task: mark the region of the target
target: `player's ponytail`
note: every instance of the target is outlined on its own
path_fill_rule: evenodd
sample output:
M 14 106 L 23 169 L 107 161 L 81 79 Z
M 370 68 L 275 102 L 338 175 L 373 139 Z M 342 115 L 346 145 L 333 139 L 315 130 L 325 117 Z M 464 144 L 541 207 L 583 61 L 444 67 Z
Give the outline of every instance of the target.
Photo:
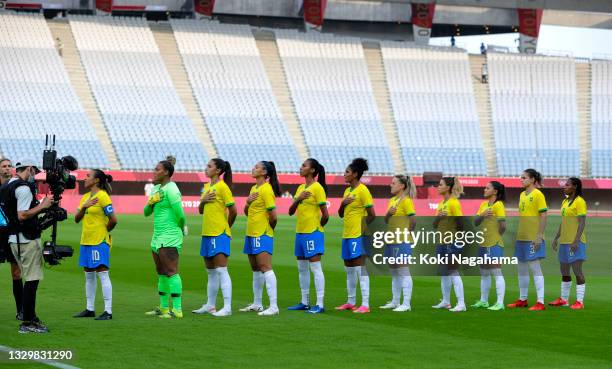
M 407 175 L 396 175 L 395 178 L 397 178 L 404 186 L 404 188 L 403 195 L 408 197 L 412 199 L 416 196 L 416 187 L 413 182 L 411 176 Z
M 266 177 L 267 177 L 275 195 L 280 197 L 281 192 L 277 174 L 274 162 L 270 161 L 262 161 L 262 165 L 263 165 L 266 171 Z
M 105 174 L 102 170 L 98 169 L 93 169 L 94 177 L 95 178 L 99 179 L 98 186 L 99 188 L 110 194 L 112 191 L 110 184 L 113 180 L 112 176 L 110 175 Z
M 231 189 L 232 185 L 232 171 L 231 166 L 229 162 L 219 158 L 210 159 L 215 163 L 215 167 L 220 170 L 219 175 L 223 175 L 223 180 Z
M 499 201 L 504 202 L 506 198 L 505 191 L 505 186 L 501 183 L 497 181 L 491 181 L 490 183 L 491 185 L 497 192 L 495 201 Z
M 364 172 L 368 171 L 369 169 L 368 163 L 366 159 L 362 158 L 356 158 L 349 164 L 349 168 L 354 172 L 357 173 L 357 180 L 360 180 Z
M 320 164 L 317 160 L 313 158 L 308 158 L 310 159 L 306 159 L 309 161 L 310 165 L 314 170 L 313 177 L 316 177 L 318 182 L 323 188 L 325 193 L 327 194 L 328 192 L 328 188 L 326 182 L 326 177 L 325 170 L 324 166 Z
M 450 188 L 450 192 L 452 196 L 458 199 L 464 192 L 463 191 L 463 186 L 458 177 L 444 177 L 442 178 L 446 185 Z
M 537 188 L 542 188 L 542 174 L 534 169 L 530 168 L 523 171 L 525 172 L 529 177 L 530 178 L 534 179 L 534 186 Z

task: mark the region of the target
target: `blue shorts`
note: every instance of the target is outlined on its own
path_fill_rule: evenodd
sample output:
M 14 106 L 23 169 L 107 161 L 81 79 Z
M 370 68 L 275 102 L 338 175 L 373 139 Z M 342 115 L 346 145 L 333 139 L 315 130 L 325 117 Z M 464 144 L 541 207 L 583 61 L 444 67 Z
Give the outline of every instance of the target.
M 545 258 L 546 254 L 545 245 L 545 241 L 542 241 L 540 247 L 536 252 L 533 246 L 531 241 L 516 241 L 515 245 L 515 249 L 514 256 L 517 257 L 519 262 L 524 262 L 537 260 Z
M 459 254 L 461 253 L 463 248 L 458 247 L 453 244 L 449 244 L 445 245 L 438 245 L 436 248 L 436 254 L 439 255 L 445 256 L 455 254 Z
M 226 234 L 222 234 L 218 236 L 202 236 L 201 241 L 200 255 L 206 258 L 211 258 L 220 253 L 222 253 L 229 257 L 230 255 L 230 248 L 231 238 Z
M 244 254 L 254 255 L 258 254 L 262 252 L 266 252 L 272 255 L 273 251 L 274 238 L 267 235 L 261 235 L 263 236 L 256 237 L 246 236 L 245 239 L 243 251 Z
M 315 231 L 311 233 L 297 233 L 295 239 L 294 250 L 294 254 L 296 257 L 300 257 L 308 259 L 316 255 L 320 255 L 324 254 L 324 233 L 320 231 Z
M 583 242 L 579 242 L 578 247 L 575 251 L 571 251 L 570 244 L 561 244 L 559 249 L 558 256 L 560 263 L 570 264 L 576 261 L 586 261 L 586 246 Z
M 495 246 L 487 247 L 479 247 L 478 254 L 479 257 L 483 257 L 487 255 L 492 258 L 495 257 L 503 257 L 504 253 L 504 248 L 498 245 L 493 245 Z
M 343 260 L 350 260 L 358 258 L 365 254 L 363 246 L 363 237 L 357 237 L 355 238 L 342 238 L 342 256 Z
M 102 244 L 96 245 L 80 245 L 79 266 L 87 268 L 94 269 L 102 265 L 110 269 L 110 246 L 105 242 L 100 243 Z
M 397 257 L 408 256 L 412 255 L 412 249 L 411 244 L 407 243 L 402 243 L 404 244 L 385 245 L 383 257 Z

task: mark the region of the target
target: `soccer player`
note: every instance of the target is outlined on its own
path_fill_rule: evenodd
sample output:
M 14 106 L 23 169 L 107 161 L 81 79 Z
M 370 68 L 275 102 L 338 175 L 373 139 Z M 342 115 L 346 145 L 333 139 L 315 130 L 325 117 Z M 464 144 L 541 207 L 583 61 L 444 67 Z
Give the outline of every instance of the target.
M 182 281 L 178 271 L 179 257 L 183 242 L 183 237 L 187 232 L 185 225 L 186 220 L 182 206 L 181 194 L 177 186 L 171 179 L 174 172 L 174 166 L 169 160 L 163 160 L 156 164 L 153 181 L 155 185 L 144 209 L 145 218 L 153 214 L 154 218 L 154 228 L 151 244 L 152 254 L 158 276 L 158 290 L 160 298 L 160 306 L 154 310 L 145 314 L 157 316 L 161 318 L 183 318 L 181 298 L 182 290 Z M 172 311 L 169 307 L 169 300 L 170 296 L 172 300 Z
M 360 180 L 364 172 L 369 170 L 367 160 L 362 158 L 356 158 L 347 167 L 344 174 L 344 180 L 349 186 L 344 192 L 343 198 L 339 210 L 339 216 L 344 220 L 343 224 L 342 255 L 347 275 L 347 285 L 348 299 L 346 303 L 334 309 L 339 310 L 349 310 L 360 314 L 369 313 L 369 277 L 365 264 L 365 258 L 366 252 L 364 248 L 362 234 L 362 218 L 366 215 L 366 223 L 371 223 L 375 218 L 372 195 L 369 190 Z M 361 307 L 356 307 L 356 287 L 359 279 L 362 296 L 362 303 Z
M 275 197 L 280 195 L 280 188 L 274 163 L 270 161 L 260 161 L 252 168 L 252 177 L 256 179 L 256 184 L 251 188 L 249 196 L 245 205 L 244 211 L 247 216 L 247 227 L 243 253 L 247 254 L 253 273 L 253 286 L 254 302 L 239 310 L 245 312 L 255 311 L 261 316 L 268 316 L 280 314 L 277 303 L 277 280 L 272 267 L 272 259 L 274 238 L 274 229 L 277 223 Z M 263 310 L 262 297 L 264 283 L 265 283 L 270 303 L 269 309 Z
M 443 177 L 440 181 L 437 189 L 439 194 L 443 196 L 443 200 L 438 205 L 434 222 L 434 226 L 444 240 L 449 233 L 454 233 L 462 229 L 462 210 L 461 205 L 458 199 L 463 193 L 463 187 L 457 177 Z M 443 266 L 441 281 L 442 299 L 440 303 L 431 307 L 438 309 L 448 309 L 452 312 L 461 312 L 466 310 L 464 299 L 464 290 L 462 280 L 458 270 L 459 266 L 451 260 L 448 264 Z M 446 257 L 451 258 L 453 254 L 460 254 L 463 249 L 454 243 L 438 245 L 436 251 L 438 255 L 442 255 Z M 453 287 L 458 301 L 455 307 L 451 309 L 451 286 Z
M 572 282 L 570 268 L 573 270 L 576 277 L 576 301 L 569 307 L 572 309 L 583 309 L 584 305 L 583 301 L 585 292 L 585 279 L 582 270 L 582 265 L 586 258 L 586 237 L 584 233 L 586 222 L 587 205 L 582 195 L 582 183 L 580 179 L 575 177 L 570 177 L 566 182 L 564 186 L 564 193 L 566 197 L 562 202 L 561 211 L 562 221 L 554 240 L 552 246 L 556 252 L 558 248 L 558 256 L 560 263 L 560 268 L 562 277 L 561 288 L 561 297 L 554 301 L 548 304 L 552 306 L 568 306 L 569 296 Z
M 96 273 L 100 280 L 104 301 L 104 312 L 94 320 L 112 320 L 112 286 L 109 274 L 110 262 L 110 251 L 112 244 L 112 239 L 110 233 L 117 225 L 117 218 L 114 212 L 110 196 L 112 176 L 105 174 L 102 170 L 94 169 L 87 173 L 84 186 L 88 192 L 83 195 L 80 201 L 75 218 L 76 223 L 83 222 L 80 251 L 79 266 L 83 267 L 85 273 L 86 309 L 73 317 L 78 318 L 95 317 L 95 300 L 97 284 Z
M 547 218 L 547 207 L 545 197 L 540 190 L 542 179 L 541 174 L 533 169 L 525 169 L 520 178 L 524 191 L 520 194 L 519 209 L 519 222 L 514 256 L 518 258 L 518 273 L 520 294 L 519 299 L 507 306 L 511 308 L 528 307 L 529 269 L 532 273 L 537 294 L 537 303 L 528 309 L 532 311 L 545 310 L 544 299 L 544 279 L 539 260 L 545 257 L 545 247 L 544 234 Z
M 484 190 L 484 196 L 486 200 L 482 202 L 478 210 L 475 220 L 475 225 L 480 226 L 483 231 L 483 236 L 484 240 L 479 248 L 479 256 L 502 257 L 504 253 L 502 236 L 506 228 L 504 200 L 505 202 L 505 186 L 497 181 L 491 181 L 486 186 Z M 502 274 L 501 265 L 497 264 L 484 264 L 480 266 L 481 278 L 481 299 L 471 306 L 474 308 L 488 308 L 488 310 L 498 311 L 504 309 L 505 281 Z M 497 296 L 497 300 L 494 305 L 489 306 L 488 299 L 491 286 L 491 274 L 495 279 L 495 284 Z
M 294 200 L 289 210 L 289 215 L 297 214 L 296 235 L 294 249 L 294 253 L 297 258 L 299 278 L 299 283 L 301 291 L 301 302 L 287 309 L 292 310 L 304 310 L 310 313 L 316 314 L 324 312 L 324 298 L 325 280 L 321 265 L 321 257 L 324 253 L 324 227 L 329 218 L 326 195 L 327 191 L 324 167 L 315 158 L 310 158 L 304 161 L 300 169 L 300 176 L 305 178 L 305 183 L 299 186 L 295 193 Z M 310 275 L 309 268 L 313 273 L 317 298 L 316 305 L 311 307 L 309 303 L 310 283 Z
M 228 258 L 230 254 L 231 228 L 236 218 L 237 212 L 233 196 L 230 187 L 232 183 L 232 172 L 230 163 L 215 157 L 208 162 L 206 170 L 206 175 L 211 181 L 205 184 L 199 207 L 199 213 L 203 215 L 202 232 L 200 254 L 204 259 L 208 274 L 207 301 L 200 309 L 192 311 L 197 314 L 211 313 L 215 316 L 228 316 L 232 314 L 231 303 L 232 285 L 227 266 Z M 216 299 L 219 287 L 221 287 L 224 303 L 224 307 L 217 312 L 215 308 Z
M 416 225 L 415 210 L 414 205 L 412 200 L 416 194 L 416 188 L 410 176 L 402 175 L 397 175 L 393 177 L 390 187 L 393 197 L 389 200 L 388 208 L 385 218 L 386 223 L 393 229 L 405 229 L 407 227 L 410 232 L 414 231 Z M 392 279 L 392 300 L 379 308 L 384 309 L 392 309 L 396 312 L 403 312 L 411 310 L 411 299 L 413 283 L 408 266 L 400 264 L 390 264 Z M 411 243 L 403 243 L 385 246 L 384 256 L 397 258 L 412 255 L 412 249 Z M 403 292 L 404 299 L 402 304 L 399 303 Z

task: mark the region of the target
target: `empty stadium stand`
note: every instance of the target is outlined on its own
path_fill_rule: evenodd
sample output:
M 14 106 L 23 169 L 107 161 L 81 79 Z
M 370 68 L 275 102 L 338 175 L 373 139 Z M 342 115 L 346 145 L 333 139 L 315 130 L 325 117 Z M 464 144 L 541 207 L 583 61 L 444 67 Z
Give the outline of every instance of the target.
M 94 167 L 109 168 L 109 163 L 78 98 L 73 89 L 44 18 L 40 15 L 6 13 L 0 16 L 0 133 L 3 138 L 0 147 L 3 155 L 10 158 L 15 162 L 24 158 L 41 159 L 44 146 L 45 134 L 56 134 L 58 139 L 56 147 L 60 155 L 70 154 L 77 157 L 82 167 L 90 168 Z
M 448 174 L 477 175 L 485 175 L 487 171 L 472 85 L 468 56 L 464 50 L 417 47 L 409 42 L 382 42 L 382 52 L 395 120 L 397 125 L 406 169 L 409 173 L 421 173 L 425 171 L 441 171 Z
M 82 61 L 92 90 L 123 169 L 132 169 L 141 170 L 153 168 L 157 162 L 169 154 L 177 156 L 177 170 L 202 170 L 207 162 L 207 155 L 202 145 L 197 138 L 192 123 L 187 117 L 185 109 L 175 91 L 145 18 L 70 16 L 70 23 Z
M 500 175 L 515 175 L 530 166 L 549 176 L 567 176 L 580 174 L 580 161 L 578 119 L 576 97 L 575 60 L 568 58 L 533 56 L 497 53 L 489 53 L 487 57 L 489 72 L 492 113 L 496 144 L 498 169 Z
M 592 70 L 591 89 L 592 93 L 591 116 L 592 121 L 591 126 L 591 175 L 594 177 L 607 177 L 612 176 L 612 72 L 612 61 L 594 60 L 592 63 Z

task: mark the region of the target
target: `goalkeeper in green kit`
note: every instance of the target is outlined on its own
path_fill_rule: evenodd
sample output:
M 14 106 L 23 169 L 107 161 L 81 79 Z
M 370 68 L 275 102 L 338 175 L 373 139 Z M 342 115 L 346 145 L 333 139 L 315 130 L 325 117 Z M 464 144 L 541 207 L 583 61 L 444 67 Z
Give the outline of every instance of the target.
M 154 187 L 144 209 L 145 218 L 153 214 L 154 220 L 154 229 L 151 244 L 152 254 L 158 276 L 158 288 L 160 300 L 159 307 L 145 314 L 157 316 L 161 318 L 183 318 L 181 301 L 182 283 L 178 270 L 179 255 L 182 247 L 184 234 L 186 234 L 186 220 L 182 206 L 181 194 L 176 184 L 170 180 L 174 172 L 174 162 L 165 159 L 156 165 L 154 175 Z M 170 297 L 172 301 L 172 309 L 170 309 Z

